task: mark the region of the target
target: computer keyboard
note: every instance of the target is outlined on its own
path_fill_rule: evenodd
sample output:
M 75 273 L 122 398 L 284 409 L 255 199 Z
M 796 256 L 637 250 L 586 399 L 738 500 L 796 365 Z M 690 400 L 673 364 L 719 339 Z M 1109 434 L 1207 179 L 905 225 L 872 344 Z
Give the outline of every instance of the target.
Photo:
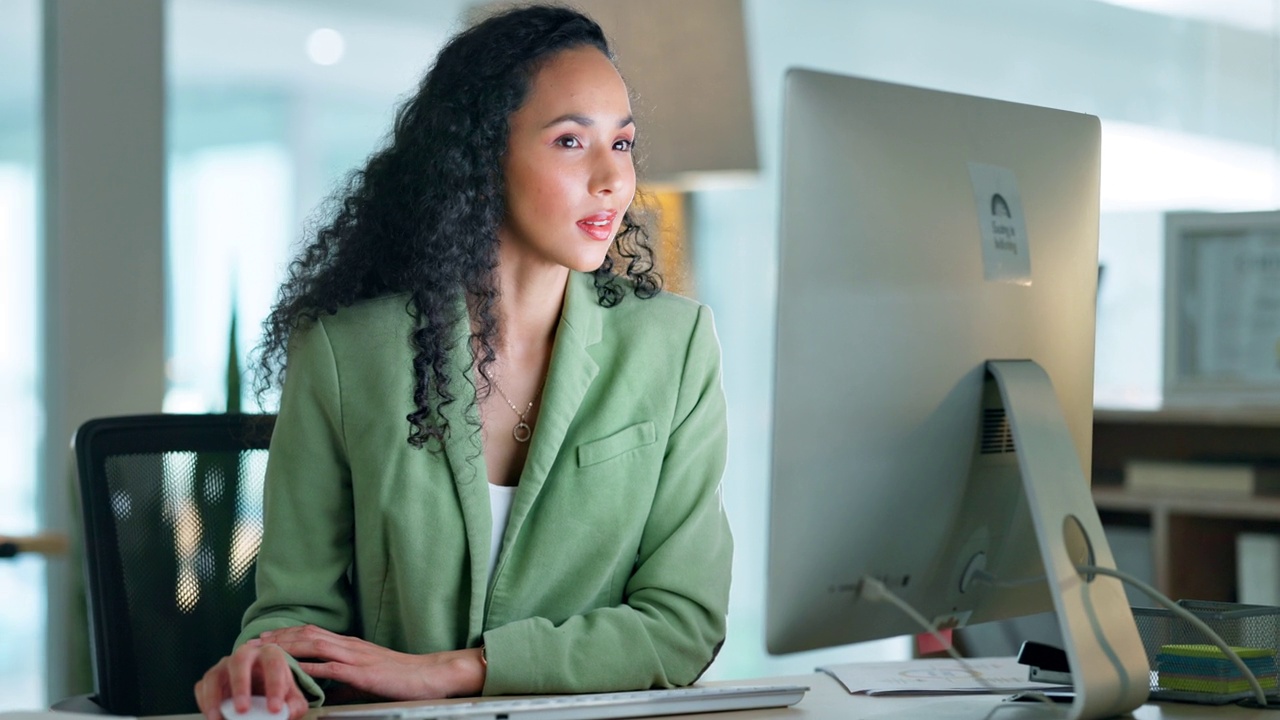
M 455 718 L 470 720 L 601 720 L 783 707 L 797 703 L 809 688 L 802 686 L 766 685 L 762 686 L 716 686 L 587 694 L 547 696 L 515 699 L 493 698 L 450 704 L 341 710 L 326 713 L 325 717 L 349 720 L 445 720 Z

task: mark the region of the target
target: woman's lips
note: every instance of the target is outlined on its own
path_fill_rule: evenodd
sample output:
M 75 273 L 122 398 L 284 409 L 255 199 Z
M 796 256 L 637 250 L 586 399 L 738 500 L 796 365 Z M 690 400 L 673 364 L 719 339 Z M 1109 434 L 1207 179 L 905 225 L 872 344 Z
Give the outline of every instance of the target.
M 577 221 L 577 225 L 587 234 L 597 241 L 607 241 L 612 238 L 614 230 L 614 222 L 617 215 L 617 211 L 606 211 L 591 215 Z

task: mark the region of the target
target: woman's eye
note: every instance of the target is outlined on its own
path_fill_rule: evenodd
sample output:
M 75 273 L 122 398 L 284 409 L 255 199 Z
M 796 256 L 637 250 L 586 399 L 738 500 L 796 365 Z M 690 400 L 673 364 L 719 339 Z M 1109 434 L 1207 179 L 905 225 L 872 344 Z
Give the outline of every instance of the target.
M 571 136 L 564 136 L 557 139 L 556 144 L 563 147 L 570 148 L 577 148 L 581 147 L 581 143 L 578 138 Z
M 614 148 L 615 150 L 628 152 L 632 150 L 634 145 L 634 141 L 629 139 L 620 139 L 614 142 Z

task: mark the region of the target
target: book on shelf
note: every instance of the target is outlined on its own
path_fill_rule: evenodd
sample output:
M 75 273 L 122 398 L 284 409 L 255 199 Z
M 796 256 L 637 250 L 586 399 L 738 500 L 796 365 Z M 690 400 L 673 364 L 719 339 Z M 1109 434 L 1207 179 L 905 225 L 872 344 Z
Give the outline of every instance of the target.
M 1274 468 L 1263 468 L 1246 463 L 1189 462 L 1135 460 L 1125 464 L 1124 485 L 1128 490 L 1146 492 L 1177 492 L 1240 496 L 1271 492 L 1277 488 L 1277 474 Z

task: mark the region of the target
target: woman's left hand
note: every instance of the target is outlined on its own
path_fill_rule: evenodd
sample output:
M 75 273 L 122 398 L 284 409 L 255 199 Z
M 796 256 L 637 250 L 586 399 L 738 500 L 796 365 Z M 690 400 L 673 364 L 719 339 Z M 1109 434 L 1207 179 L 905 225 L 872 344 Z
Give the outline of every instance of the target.
M 258 639 L 248 642 L 277 645 L 298 661 L 299 667 L 313 678 L 333 680 L 348 686 L 359 693 L 386 700 L 413 700 L 480 695 L 484 685 L 485 669 L 479 648 L 418 655 L 397 652 L 355 637 L 337 634 L 313 625 L 304 625 L 262 633 Z

